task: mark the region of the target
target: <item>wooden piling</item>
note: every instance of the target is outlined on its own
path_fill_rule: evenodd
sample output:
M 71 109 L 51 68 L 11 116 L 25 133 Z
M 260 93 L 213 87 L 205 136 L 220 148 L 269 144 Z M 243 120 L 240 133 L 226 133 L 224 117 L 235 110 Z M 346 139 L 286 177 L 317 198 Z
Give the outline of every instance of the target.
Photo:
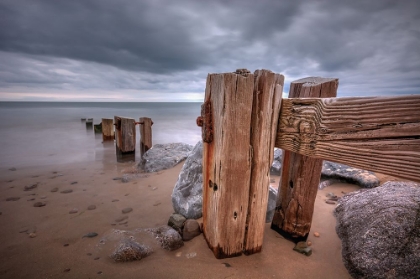
M 136 133 L 135 130 L 135 119 L 130 118 L 115 116 L 114 119 L 116 134 L 116 145 L 117 155 L 124 155 L 135 154 Z
M 252 115 L 251 126 L 251 145 L 253 149 L 248 211 L 247 217 L 244 253 L 251 254 L 261 251 L 263 242 L 267 206 L 270 180 L 270 169 L 274 154 L 274 146 L 277 129 L 277 125 L 281 101 L 284 82 L 284 76 L 267 70 L 257 70 L 254 74 L 254 78 L 255 82 L 254 86 Z
M 106 118 L 102 118 L 102 135 L 103 141 L 115 140 L 114 139 L 114 130 L 113 119 Z
M 145 117 L 143 117 L 139 119 L 140 126 L 139 124 L 140 138 L 140 156 L 143 157 L 144 153 L 148 151 L 152 146 L 152 131 L 151 126 L 153 125 L 153 121 L 149 118 Z
M 311 226 L 315 200 L 321 175 L 322 165 L 322 159 L 318 159 L 312 158 L 289 151 L 285 151 L 283 157 L 282 173 L 280 182 L 276 207 L 271 227 L 274 231 L 275 230 L 287 238 L 296 242 L 306 240 L 310 230 Z M 330 78 L 315 78 L 311 77 L 298 80 L 291 83 L 289 94 L 289 98 L 301 98 L 310 97 L 321 98 L 336 97 L 338 84 L 338 79 Z M 299 125 L 299 130 L 309 130 L 314 129 L 309 122 L 302 121 Z M 285 118 L 278 121 L 287 121 Z

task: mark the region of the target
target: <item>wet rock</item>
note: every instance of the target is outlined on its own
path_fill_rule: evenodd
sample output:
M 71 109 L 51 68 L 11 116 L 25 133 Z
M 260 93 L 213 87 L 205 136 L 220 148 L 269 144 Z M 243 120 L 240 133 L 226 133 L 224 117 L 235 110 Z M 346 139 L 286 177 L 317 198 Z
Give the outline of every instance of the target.
M 90 232 L 86 234 L 81 238 L 83 238 L 87 237 L 88 238 L 92 238 L 97 236 L 99 235 L 95 232 Z
M 324 161 L 322 170 L 321 177 L 323 180 L 328 179 L 336 179 L 345 182 L 358 185 L 364 188 L 372 188 L 376 187 L 380 185 L 380 181 L 373 172 L 368 171 L 355 168 L 349 166 L 331 162 L 327 161 Z M 321 187 L 329 186 L 327 182 L 321 182 L 319 188 L 322 189 Z
M 28 185 L 24 187 L 24 191 L 29 191 L 34 189 L 37 188 L 38 184 L 39 183 L 35 183 L 35 184 Z
M 131 212 L 133 209 L 129 207 L 122 209 L 122 213 L 126 214 L 127 213 Z
M 125 215 L 126 216 L 122 216 L 116 219 L 115 218 L 115 222 L 117 222 L 118 223 L 123 221 L 129 218 L 129 216 Z
M 152 233 L 156 239 L 160 244 L 162 248 L 170 251 L 175 250 L 183 246 L 184 244 L 182 240 L 182 238 L 178 232 L 172 228 L 168 226 L 163 226 L 158 228 L 148 229 L 148 231 Z
M 310 248 L 305 241 L 300 241 L 302 242 L 298 242 L 293 249 L 293 250 L 298 252 L 307 256 L 309 256 L 313 253 L 312 252 L 311 246 Z
M 167 144 L 157 144 L 155 145 L 145 153 L 141 161 L 138 166 L 142 170 L 146 172 L 156 172 L 174 167 L 176 165 L 187 158 L 188 154 L 192 150 L 193 146 L 183 143 L 171 143 Z
M 146 257 L 152 253 L 153 252 L 151 248 L 142 244 L 140 244 L 130 239 L 125 239 L 121 241 L 121 242 L 115 250 L 110 256 L 110 258 L 114 260 L 116 262 L 128 262 L 133 261 L 140 260 Z
M 351 275 L 355 278 L 419 278 L 420 270 L 420 184 L 405 182 L 388 182 L 377 188 L 350 193 L 340 199 L 334 213 L 337 219 L 336 231 L 342 242 L 342 255 L 344 264 Z
M 181 170 L 177 183 L 176 183 L 172 193 L 172 204 L 175 212 L 184 216 L 189 219 L 199 219 L 202 215 L 202 187 L 203 183 L 202 170 L 202 141 L 199 141 L 193 149 L 184 164 Z
M 15 171 L 18 170 L 14 167 L 8 169 L 11 171 Z
M 87 209 L 90 210 L 95 210 L 96 208 L 96 206 L 94 205 L 89 205 Z
M 50 192 L 57 192 L 58 190 L 58 188 L 56 187 L 52 189 L 51 188 Z
M 269 187 L 269 194 L 267 207 L 266 216 L 266 223 L 270 223 L 272 221 L 274 214 L 276 206 L 277 194 L 278 191 L 275 189 L 271 187 Z
M 30 233 L 29 236 L 31 238 L 35 238 L 37 236 L 36 233 Z
M 69 184 L 73 185 L 79 183 L 76 181 L 74 181 Z
M 171 215 L 168 221 L 168 226 L 169 226 L 173 228 L 178 232 L 181 233 L 182 231 L 183 226 L 186 219 L 185 217 L 179 214 L 175 213 Z
M 273 175 L 280 175 L 281 168 L 282 164 L 283 150 L 278 148 L 275 148 L 274 151 L 274 156 L 272 164 L 270 170 L 270 174 Z
M 70 214 L 74 214 L 78 212 L 78 209 L 76 208 L 74 208 L 70 210 L 69 213 Z
M 327 199 L 325 202 L 328 204 L 334 204 L 332 205 L 336 204 L 336 202 L 330 199 Z
M 37 202 L 32 205 L 35 207 L 41 207 L 46 206 L 46 203 L 44 202 Z
M 121 177 L 121 181 L 124 183 L 129 183 L 127 182 L 131 181 L 132 177 L 130 175 L 126 174 L 125 174 Z
M 316 237 L 320 237 L 320 234 L 318 232 L 314 232 L 313 235 Z
M 182 232 L 182 238 L 184 241 L 188 241 L 201 234 L 200 226 L 198 222 L 196 220 L 192 219 L 189 219 L 185 221 Z
M 74 191 L 72 189 L 67 189 L 60 192 L 64 194 L 71 193 Z
M 116 199 L 113 199 L 112 202 L 118 202 L 120 200 Z
M 10 197 L 5 199 L 7 200 L 5 201 L 16 201 L 20 199 L 20 197 Z

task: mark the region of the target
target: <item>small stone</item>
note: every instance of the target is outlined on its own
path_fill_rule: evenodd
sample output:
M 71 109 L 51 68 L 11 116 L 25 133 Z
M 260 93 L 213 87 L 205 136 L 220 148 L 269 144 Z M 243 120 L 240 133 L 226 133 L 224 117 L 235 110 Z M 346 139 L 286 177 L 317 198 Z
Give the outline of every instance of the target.
M 199 223 L 196 220 L 192 219 L 187 219 L 184 224 L 182 236 L 184 241 L 188 241 L 201 234 L 200 227 Z
M 309 240 L 307 243 L 307 246 L 311 246 L 312 244 L 311 240 L 310 242 Z
M 30 233 L 29 236 L 31 238 L 35 238 L 36 236 L 36 234 L 34 233 Z
M 99 257 L 95 257 L 94 260 L 99 260 L 101 258 Z
M 72 269 L 68 268 L 67 268 L 63 271 L 66 272 L 68 272 Z
M 20 197 L 10 197 L 5 199 L 7 200 L 5 201 L 16 201 L 20 199 Z
M 46 203 L 44 202 L 36 202 L 36 204 L 35 202 L 33 206 L 36 207 L 41 207 L 46 206 Z
M 62 246 L 67 247 L 70 245 L 67 243 Z
M 157 206 L 161 204 L 161 202 L 156 202 L 152 205 L 155 206 Z
M 232 266 L 228 263 L 222 263 L 224 266 L 229 268 L 230 267 Z
M 178 252 L 174 255 L 177 257 L 181 257 L 182 253 L 183 252 Z
M 48 197 L 46 196 L 41 196 L 40 199 L 44 199 Z
M 112 179 L 114 180 L 121 180 L 123 178 L 119 177 L 115 177 L 115 178 Z
M 73 185 L 79 183 L 76 181 L 74 181 L 69 184 Z
M 300 241 L 302 242 L 298 242 L 296 245 L 293 249 L 293 250 L 303 254 L 307 256 L 310 256 L 312 253 L 312 249 L 309 247 L 308 247 L 306 242 L 304 241 Z
M 52 189 L 51 188 L 50 192 L 57 192 L 58 190 L 58 188 L 56 187 Z
M 95 205 L 91 205 L 90 206 L 89 205 L 87 209 L 89 210 L 93 210 L 97 208 L 96 207 Z
M 314 232 L 313 236 L 314 235 L 316 237 L 320 237 L 320 234 L 318 232 Z
M 168 226 L 163 226 L 161 227 L 152 229 L 148 229 L 148 231 L 152 233 L 163 249 L 171 251 L 175 250 L 183 246 L 184 244 L 182 240 L 182 238 L 178 232 L 172 228 Z
M 186 220 L 186 219 L 183 215 L 175 213 L 171 215 L 168 221 L 168 226 L 172 227 L 173 228 L 180 233 L 181 233 L 183 225 Z
M 329 199 L 325 201 L 327 204 L 336 204 L 336 202 L 330 199 Z
M 188 259 L 196 257 L 197 253 L 193 252 L 186 254 L 186 256 Z
M 70 210 L 69 213 L 70 214 L 74 214 L 78 212 L 78 209 L 76 208 L 74 208 Z
M 97 274 L 100 275 L 104 272 L 101 271 L 98 271 Z
M 92 256 L 92 253 L 87 253 L 88 256 Z
M 36 182 L 35 184 L 29 185 L 24 187 L 24 191 L 29 191 L 34 189 L 37 188 L 38 184 Z
M 67 189 L 60 192 L 64 194 L 71 193 L 74 191 L 72 189 Z
M 120 200 L 116 199 L 113 199 L 112 202 L 118 202 Z
M 122 213 L 125 213 L 123 214 L 131 212 L 133 209 L 129 207 L 122 209 Z
M 90 232 L 86 234 L 81 238 L 83 238 L 87 237 L 88 238 L 92 238 L 97 236 L 99 235 L 95 232 Z
M 8 170 L 12 171 L 14 171 L 18 170 L 14 167 L 13 167 Z
M 31 198 L 26 201 L 34 201 L 35 199 L 36 198 Z
M 125 215 L 126 216 L 122 216 L 116 219 L 116 220 L 114 221 L 118 223 L 123 221 L 129 218 L 129 216 Z

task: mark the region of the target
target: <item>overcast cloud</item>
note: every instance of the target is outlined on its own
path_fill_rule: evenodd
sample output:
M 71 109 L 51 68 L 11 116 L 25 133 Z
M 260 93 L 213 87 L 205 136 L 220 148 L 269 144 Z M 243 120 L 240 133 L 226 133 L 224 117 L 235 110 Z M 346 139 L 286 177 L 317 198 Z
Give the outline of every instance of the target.
M 335 0 L 282 1 L 216 0 L 208 1 L 188 0 L 168 1 L 154 0 L 143 1 L 133 0 L 1 0 L 0 5 L 0 100 L 97 101 L 202 101 L 207 73 L 231 72 L 238 68 L 246 68 L 252 71 L 263 68 L 284 74 L 286 79 L 284 92 L 288 92 L 290 81 L 309 76 L 336 77 L 340 79 L 339 96 L 359 96 L 420 94 L 420 1 L 370 0 L 339 1 Z

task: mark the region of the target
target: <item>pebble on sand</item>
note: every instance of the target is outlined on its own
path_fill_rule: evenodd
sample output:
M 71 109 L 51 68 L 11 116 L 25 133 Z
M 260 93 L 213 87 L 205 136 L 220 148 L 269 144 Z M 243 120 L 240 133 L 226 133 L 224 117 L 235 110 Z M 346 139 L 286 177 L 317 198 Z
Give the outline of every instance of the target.
M 95 232 L 90 232 L 86 234 L 81 238 L 86 238 L 84 237 L 91 238 L 96 237 L 98 234 Z
M 317 232 L 313 232 L 315 233 L 313 234 L 315 237 L 319 237 L 321 235 Z
M 118 202 L 120 200 L 116 199 L 113 199 L 112 202 Z
M 122 213 L 128 213 L 132 211 L 133 209 L 129 207 L 122 209 Z
M 128 219 L 129 216 L 125 215 L 126 216 L 122 216 L 116 219 L 115 218 L 115 222 L 121 222 L 127 219 Z
M 329 199 L 325 201 L 327 204 L 336 204 L 336 202 L 332 200 Z
M 34 189 L 37 188 L 38 184 L 36 183 L 34 184 L 32 184 L 24 187 L 24 191 L 29 191 Z
M 35 238 L 36 236 L 36 234 L 34 233 L 30 233 L 29 236 L 31 238 Z
M 89 210 L 93 210 L 97 208 L 96 207 L 95 205 L 91 205 L 90 206 L 89 205 L 87 209 Z
M 46 203 L 44 202 L 36 202 L 36 204 L 35 202 L 33 206 L 36 207 L 42 207 L 46 205 Z
M 56 187 L 52 189 L 51 188 L 50 192 L 57 192 L 58 190 L 58 188 Z
M 71 189 L 67 189 L 60 192 L 63 193 L 64 193 L 64 194 L 73 192 L 73 190 Z
M 74 208 L 70 210 L 69 213 L 70 214 L 74 214 L 78 212 L 78 209 L 76 208 Z
M 74 181 L 69 184 L 73 185 L 79 183 L 76 181 Z
M 12 171 L 14 171 L 18 170 L 14 167 L 13 167 L 8 170 Z
M 5 201 L 16 201 L 20 199 L 20 197 L 10 197 L 5 199 L 7 200 Z

